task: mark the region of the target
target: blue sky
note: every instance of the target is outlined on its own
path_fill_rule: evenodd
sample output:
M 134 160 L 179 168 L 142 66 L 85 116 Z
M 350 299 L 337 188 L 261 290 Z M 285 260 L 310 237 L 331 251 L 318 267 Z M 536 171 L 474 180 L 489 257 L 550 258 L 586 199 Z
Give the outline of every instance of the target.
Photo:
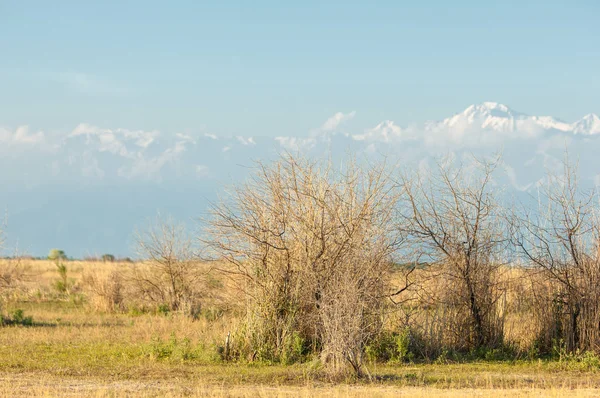
M 334 113 L 356 111 L 355 125 L 359 129 L 388 118 L 404 125 L 459 112 L 470 104 L 488 100 L 500 102 L 530 114 L 549 115 L 573 121 L 587 113 L 600 111 L 600 25 L 598 21 L 600 6 L 594 1 L 381 1 L 377 2 L 323 1 L 283 2 L 279 1 L 213 2 L 191 1 L 0 1 L 0 126 L 14 128 L 23 124 L 48 131 L 68 131 L 81 122 L 112 128 L 155 129 L 165 132 L 208 131 L 224 135 L 298 135 L 318 125 Z

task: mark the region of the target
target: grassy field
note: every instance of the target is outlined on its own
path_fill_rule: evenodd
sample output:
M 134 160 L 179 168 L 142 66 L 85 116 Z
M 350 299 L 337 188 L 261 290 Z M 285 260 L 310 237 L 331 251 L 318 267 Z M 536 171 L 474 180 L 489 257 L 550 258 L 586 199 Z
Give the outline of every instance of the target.
M 585 361 L 529 360 L 467 362 L 463 363 L 367 364 L 369 377 L 362 379 L 331 380 L 321 372 L 317 361 L 286 366 L 266 363 L 224 362 L 219 355 L 219 348 L 228 332 L 236 327 L 237 317 L 228 315 L 194 319 L 179 314 L 148 312 L 103 313 L 92 309 L 82 292 L 61 296 L 53 292 L 52 283 L 58 277 L 50 262 L 36 262 L 31 265 L 29 282 L 21 289 L 4 298 L 3 311 L 9 315 L 19 309 L 32 320 L 30 325 L 11 325 L 0 327 L 0 396 L 243 396 L 307 396 L 349 397 L 371 396 L 600 396 L 600 368 L 596 359 Z M 123 264 L 69 263 L 69 276 L 76 285 L 86 269 L 94 267 L 103 273 Z

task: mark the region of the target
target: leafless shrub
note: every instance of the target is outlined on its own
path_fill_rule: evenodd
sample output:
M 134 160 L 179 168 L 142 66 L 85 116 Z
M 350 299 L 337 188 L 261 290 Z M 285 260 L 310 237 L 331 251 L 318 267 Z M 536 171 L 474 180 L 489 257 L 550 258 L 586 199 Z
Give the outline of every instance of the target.
M 28 276 L 29 267 L 26 259 L 19 254 L 16 250 L 12 257 L 4 259 L 0 259 L 0 300 L 4 300 L 8 298 L 9 295 L 16 291 L 20 284 L 27 280 L 29 275 Z M 4 241 L 5 241 L 4 229 L 5 223 L 0 224 L 0 251 L 2 250 Z
M 88 273 L 83 276 L 82 283 L 87 294 L 89 295 L 90 301 L 95 310 L 103 312 L 116 312 L 125 310 L 125 290 L 122 272 L 114 270 L 105 276 L 93 271 Z
M 501 343 L 503 336 L 503 323 L 498 303 L 501 296 L 499 277 L 506 239 L 504 233 L 502 212 L 492 189 L 492 175 L 498 162 L 476 161 L 471 169 L 447 160 L 439 163 L 437 169 L 411 176 L 401 176 L 401 183 L 405 193 L 405 200 L 402 204 L 400 227 L 407 235 L 411 243 L 412 256 L 416 261 L 425 263 L 423 273 L 427 275 L 418 292 L 419 301 L 426 310 L 427 337 L 444 345 L 451 348 L 467 350 Z
M 133 263 L 126 282 L 131 284 L 140 300 L 155 306 L 165 305 L 169 310 L 185 312 L 192 314 L 197 312 L 201 303 L 203 279 L 206 273 L 194 255 L 190 238 L 187 235 L 183 225 L 177 224 L 170 220 L 164 221 L 158 218 L 148 229 L 138 234 L 137 238 L 139 255 L 144 259 L 141 263 Z
M 585 192 L 579 186 L 577 176 L 577 167 L 570 164 L 567 157 L 564 163 L 562 175 L 549 175 L 547 182 L 540 188 L 539 209 L 535 212 L 525 210 L 514 219 L 515 243 L 523 256 L 527 265 L 538 271 L 536 295 L 537 302 L 536 313 L 542 322 L 542 334 L 543 344 L 547 347 L 556 342 L 562 340 L 568 350 L 589 350 L 600 351 L 600 216 L 596 191 Z
M 0 261 L 0 294 L 4 294 L 14 289 L 18 284 L 26 279 L 28 267 L 25 263 L 25 259 L 16 249 L 13 256 Z M 6 239 L 5 233 L 6 225 L 6 215 L 5 219 L 0 221 L 0 253 L 3 251 L 5 239 Z
M 228 200 L 215 205 L 207 225 L 208 238 L 204 241 L 220 259 L 231 265 L 221 271 L 240 277 L 246 282 L 241 286 L 248 298 L 248 320 L 246 324 L 249 347 L 255 354 L 282 360 L 291 348 L 288 343 L 296 337 L 319 352 L 332 371 L 340 372 L 350 363 L 356 373 L 360 373 L 364 344 L 380 330 L 383 304 L 390 291 L 389 280 L 391 257 L 401 241 L 393 231 L 391 219 L 398 197 L 383 164 L 360 169 L 354 161 L 337 171 L 331 165 L 285 155 L 270 167 L 259 162 L 252 180 L 233 189 Z

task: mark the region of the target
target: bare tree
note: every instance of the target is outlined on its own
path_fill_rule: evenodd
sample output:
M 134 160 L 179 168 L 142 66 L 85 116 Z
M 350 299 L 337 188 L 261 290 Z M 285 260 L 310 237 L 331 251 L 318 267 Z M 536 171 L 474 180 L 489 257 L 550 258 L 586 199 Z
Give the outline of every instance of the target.
M 8 258 L 3 261 L 0 260 L 0 292 L 4 293 L 16 287 L 21 282 L 27 278 L 28 265 L 24 264 L 23 259 L 18 250 L 15 250 L 12 258 Z M 5 232 L 7 224 L 7 216 L 5 215 L 4 220 L 0 221 L 0 254 L 3 250 L 6 237 Z
M 339 170 L 333 169 L 331 163 L 321 163 L 288 155 L 269 166 L 259 163 L 251 180 L 233 189 L 228 198 L 215 205 L 207 225 L 208 236 L 204 241 L 227 266 L 222 271 L 241 278 L 249 302 L 247 328 L 250 349 L 259 354 L 281 359 L 289 348 L 289 343 L 293 336 L 298 336 L 320 352 L 326 363 L 337 373 L 350 363 L 356 373 L 360 373 L 364 346 L 380 330 L 382 304 L 389 291 L 390 258 L 401 242 L 392 227 L 391 219 L 397 199 L 397 194 L 384 165 L 360 167 L 352 160 Z
M 498 274 L 502 262 L 501 257 L 506 240 L 504 235 L 503 218 L 492 187 L 492 176 L 498 161 L 475 161 L 469 169 L 450 160 L 438 162 L 437 169 L 409 177 L 401 176 L 401 184 L 405 192 L 405 201 L 401 210 L 400 228 L 409 236 L 414 258 L 427 264 L 425 270 L 435 282 L 428 285 L 433 288 L 420 291 L 422 303 L 441 308 L 445 315 L 445 334 L 452 337 L 449 343 L 458 348 L 467 349 L 498 344 L 502 338 L 502 324 L 499 318 L 496 304 L 500 294 L 498 287 Z
M 142 264 L 132 264 L 132 272 L 129 278 L 141 298 L 146 301 L 158 305 L 167 305 L 169 309 L 173 311 L 190 310 L 199 305 L 200 292 L 205 272 L 194 255 L 191 241 L 182 224 L 178 224 L 171 220 L 163 220 L 158 218 L 146 230 L 137 234 L 138 251 L 140 256 L 143 260 Z
M 535 279 L 543 285 L 536 289 L 538 301 L 538 305 L 545 306 L 536 311 L 537 315 L 547 312 L 542 310 L 551 309 L 552 317 L 546 317 L 546 324 L 541 326 L 546 330 L 546 345 L 552 344 L 551 339 L 559 340 L 563 339 L 568 350 L 587 349 L 598 352 L 600 348 L 600 217 L 597 194 L 594 190 L 585 191 L 580 188 L 577 176 L 577 167 L 569 163 L 568 156 L 564 162 L 562 175 L 550 174 L 545 184 L 541 187 L 538 200 L 539 206 L 536 212 L 524 210 L 515 219 L 514 228 L 515 244 L 524 258 L 527 265 L 538 271 L 541 276 Z

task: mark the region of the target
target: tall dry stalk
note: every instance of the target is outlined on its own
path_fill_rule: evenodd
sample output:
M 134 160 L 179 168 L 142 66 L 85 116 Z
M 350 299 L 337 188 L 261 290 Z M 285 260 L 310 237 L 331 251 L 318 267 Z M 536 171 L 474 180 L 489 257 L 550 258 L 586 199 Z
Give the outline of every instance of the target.
M 123 273 L 122 271 L 112 270 L 109 274 L 103 275 L 95 271 L 85 273 L 82 278 L 82 283 L 89 297 L 91 303 L 95 310 L 106 312 L 114 312 L 123 311 L 125 308 L 126 295 Z

